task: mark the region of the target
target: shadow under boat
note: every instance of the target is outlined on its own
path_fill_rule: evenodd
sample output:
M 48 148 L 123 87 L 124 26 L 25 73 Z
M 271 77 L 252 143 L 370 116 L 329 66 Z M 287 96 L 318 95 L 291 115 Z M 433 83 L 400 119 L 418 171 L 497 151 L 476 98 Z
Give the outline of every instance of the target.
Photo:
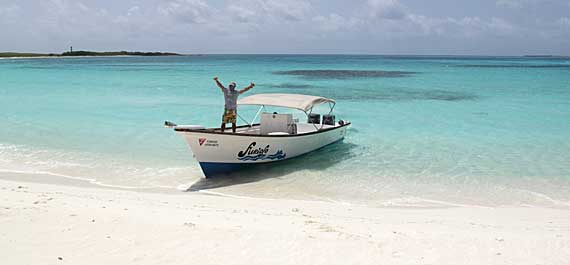
M 342 161 L 356 156 L 351 150 L 358 145 L 351 143 L 347 143 L 341 141 L 297 157 L 281 161 L 269 163 L 257 164 L 241 169 L 235 172 L 211 178 L 203 178 L 191 185 L 187 191 L 197 191 L 224 187 L 245 184 L 259 181 L 267 179 L 276 178 L 302 170 L 323 170 L 333 166 Z

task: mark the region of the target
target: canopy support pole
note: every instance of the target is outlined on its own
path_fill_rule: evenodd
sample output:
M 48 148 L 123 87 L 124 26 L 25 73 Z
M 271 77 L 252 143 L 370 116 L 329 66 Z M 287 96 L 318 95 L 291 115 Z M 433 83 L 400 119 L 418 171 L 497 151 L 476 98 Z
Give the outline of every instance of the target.
M 261 112 L 265 107 L 265 105 L 261 105 L 261 106 L 254 117 L 253 118 L 251 122 L 252 123 L 248 123 L 250 126 L 251 128 L 253 123 L 254 125 L 255 120 L 259 115 Z
M 247 120 L 246 120 L 238 114 L 236 113 L 239 118 L 247 124 L 249 125 L 247 126 L 251 127 L 253 126 L 249 123 L 248 122 Z
M 332 102 L 329 102 L 330 112 L 329 110 L 329 115 L 330 115 L 332 114 L 335 107 L 336 106 L 336 102 L 330 103 Z

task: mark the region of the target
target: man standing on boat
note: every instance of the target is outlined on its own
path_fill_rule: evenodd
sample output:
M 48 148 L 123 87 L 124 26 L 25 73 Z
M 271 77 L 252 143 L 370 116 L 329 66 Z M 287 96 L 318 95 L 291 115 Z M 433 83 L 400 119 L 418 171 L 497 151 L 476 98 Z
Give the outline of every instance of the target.
M 225 108 L 224 113 L 222 117 L 221 131 L 224 132 L 227 123 L 232 123 L 232 132 L 235 133 L 236 131 L 237 102 L 238 96 L 243 93 L 244 93 L 254 87 L 256 84 L 252 83 L 248 86 L 240 90 L 236 90 L 236 83 L 231 81 L 228 88 L 224 87 L 222 83 L 219 81 L 218 77 L 214 77 L 214 80 L 219 88 L 221 89 L 224 94 L 225 102 Z

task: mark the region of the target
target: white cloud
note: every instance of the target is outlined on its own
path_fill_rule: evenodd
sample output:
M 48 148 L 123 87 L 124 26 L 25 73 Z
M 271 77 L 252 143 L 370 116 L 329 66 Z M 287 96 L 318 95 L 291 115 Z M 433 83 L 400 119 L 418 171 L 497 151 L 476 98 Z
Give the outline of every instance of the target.
M 112 25 L 113 29 L 119 31 L 119 34 L 129 37 L 134 37 L 139 38 L 149 33 L 156 34 L 162 34 L 165 30 L 160 30 L 161 24 L 165 21 L 160 21 L 154 10 L 144 9 L 136 5 L 131 7 L 124 12 L 115 16 L 111 21 L 107 21 Z
M 311 4 L 308 2 L 300 0 L 239 0 L 237 1 L 232 1 L 230 5 L 227 6 L 228 16 L 237 22 L 248 23 L 254 22 L 259 23 L 263 21 L 269 21 L 278 22 L 283 21 L 298 22 L 306 19 L 312 8 Z
M 233 19 L 237 20 L 238 22 L 245 23 L 249 23 L 254 21 L 258 19 L 258 15 L 252 9 L 232 4 L 227 7 L 227 12 L 229 16 Z
M 220 0 L 216 1 L 198 0 L 152 0 L 136 1 L 136 6 L 110 0 L 93 1 L 83 0 L 40 0 L 33 11 L 25 1 L 11 0 L 12 5 L 6 3 L 0 4 L 0 26 L 4 26 L 3 35 L 8 36 L 0 41 L 0 46 L 6 47 L 33 46 L 38 42 L 43 47 L 66 47 L 71 44 L 86 49 L 166 49 L 190 52 L 302 52 L 319 51 L 324 45 L 332 51 L 359 52 L 367 47 L 367 52 L 404 49 L 427 49 L 439 50 L 457 47 L 461 49 L 477 48 L 479 43 L 504 49 L 503 42 L 519 43 L 523 39 L 540 39 L 540 45 L 552 47 L 567 40 L 570 27 L 570 18 L 564 12 L 543 14 L 533 9 L 542 7 L 536 3 L 556 0 L 493 0 L 496 9 L 504 7 L 517 8 L 516 12 L 496 10 L 490 12 L 474 10 L 465 17 L 445 12 L 445 6 L 438 6 L 444 15 L 431 15 L 419 13 L 405 4 L 407 0 L 312 1 L 292 0 Z M 556 7 L 566 7 L 566 2 L 556 2 Z M 499 17 L 504 12 L 506 17 Z
M 262 5 L 264 11 L 270 14 L 278 16 L 283 19 L 293 21 L 298 21 L 303 20 L 310 11 L 312 7 L 310 3 L 305 1 L 297 0 L 284 0 L 280 1 L 276 0 L 267 0 L 263 1 L 259 1 Z
M 75 35 L 87 35 L 98 31 L 102 32 L 107 29 L 100 27 L 110 19 L 109 13 L 105 9 L 97 8 L 91 8 L 83 3 L 69 0 L 52 0 L 42 2 L 43 7 L 45 8 L 46 12 L 42 13 L 38 18 L 40 22 L 39 26 L 43 28 L 49 33 L 55 36 L 68 34 Z
M 421 35 L 443 35 L 445 32 L 445 25 L 448 19 L 434 18 L 421 15 L 410 14 L 407 18 L 416 28 Z
M 132 16 L 136 14 L 140 11 L 140 7 L 138 6 L 132 6 L 132 7 L 128 9 L 127 14 L 127 16 Z
M 501 18 L 493 17 L 495 18 L 491 18 L 491 20 L 487 22 L 487 28 L 491 30 L 496 33 L 503 35 L 513 33 L 513 32 L 518 29 L 510 22 L 502 18 Z
M 205 34 L 208 32 L 218 35 L 225 35 L 220 37 L 227 38 L 231 37 L 238 38 L 240 33 L 246 34 L 254 31 L 273 32 L 276 25 L 295 24 L 302 21 L 305 21 L 312 9 L 311 4 L 305 1 L 299 0 L 245 0 L 229 1 L 224 5 L 215 7 L 208 2 L 201 0 L 170 0 L 159 5 L 157 9 L 159 15 L 168 20 L 170 24 L 167 30 L 174 35 L 186 35 L 191 32 L 195 33 L 200 30 Z
M 169 1 L 165 4 L 159 6 L 158 10 L 160 14 L 173 18 L 177 21 L 190 24 L 204 24 L 210 21 L 215 9 L 211 7 L 205 2 L 201 0 L 172 0 L 174 1 Z
M 89 8 L 84 4 L 80 2 L 79 3 L 78 1 L 77 6 L 81 11 L 85 12 L 89 11 Z
M 15 22 L 16 18 L 18 17 L 21 10 L 21 9 L 18 5 L 14 4 L 5 7 L 1 7 L 0 5 L 0 21 L 9 22 Z
M 446 35 L 450 37 L 474 37 L 488 35 L 498 36 L 497 35 L 503 36 L 512 34 L 517 30 L 511 23 L 501 18 L 493 18 L 485 19 L 478 17 L 448 18 L 431 18 L 420 16 L 411 16 L 410 18 L 427 34 Z
M 547 3 L 549 4 L 566 1 L 568 0 L 496 0 L 495 4 L 496 4 L 497 7 L 501 7 L 515 9 L 519 9 L 526 8 L 533 5 L 541 5 Z M 569 1 L 568 6 L 570 6 L 570 2 Z
M 433 39 L 437 39 L 441 37 L 459 39 L 482 38 L 485 36 L 511 36 L 517 33 L 519 29 L 508 21 L 502 18 L 492 18 L 470 17 L 455 18 L 451 17 L 432 17 L 410 13 L 398 20 L 383 20 L 379 23 L 374 21 L 367 21 L 368 30 L 373 34 L 378 35 L 385 35 L 397 38 L 424 37 L 429 37 Z
M 346 18 L 340 15 L 334 13 L 327 16 L 316 16 L 311 20 L 316 23 L 318 28 L 323 31 L 330 31 L 349 30 L 353 30 L 357 28 L 362 22 L 362 20 L 356 18 L 350 17 L 352 18 Z
M 562 17 L 557 20 L 557 24 L 560 26 L 566 27 L 570 27 L 570 18 L 566 17 Z
M 408 14 L 407 7 L 400 3 L 399 0 L 368 0 L 367 2 L 372 18 L 383 19 L 397 20 L 405 18 Z
M 57 52 L 71 45 L 79 49 L 125 49 L 129 47 L 136 49 L 151 41 L 148 37 L 150 32 L 155 37 L 164 35 L 167 30 L 163 30 L 166 23 L 156 11 L 156 7 L 143 9 L 138 6 L 132 6 L 122 11 L 115 9 L 110 12 L 105 8 L 84 2 L 69 0 L 51 0 L 40 3 L 42 12 L 31 18 L 33 26 L 25 28 L 21 27 L 20 31 L 24 31 L 38 42 L 43 43 L 45 47 L 51 44 Z M 138 42 L 144 38 L 145 42 Z
M 465 17 L 460 19 L 447 19 L 448 26 L 450 29 L 450 33 L 454 33 L 456 34 L 451 36 L 462 37 L 460 36 L 467 37 L 492 36 L 504 36 L 512 34 L 515 30 L 514 26 L 504 19 L 498 18 L 483 19 L 479 17 Z
M 286 30 L 301 26 L 310 21 L 308 17 L 312 10 L 311 4 L 307 2 L 299 0 L 286 0 L 282 1 L 272 0 L 238 0 L 234 1 L 229 1 L 225 7 L 221 7 L 214 17 L 211 17 L 206 26 L 213 30 L 225 35 L 226 38 L 252 39 L 245 36 L 254 32 L 257 34 L 271 34 L 277 27 L 282 33 Z M 309 24 L 305 29 L 311 28 Z M 298 33 L 303 30 L 297 30 Z
M 497 6 L 501 7 L 516 8 L 520 8 L 522 5 L 521 1 L 519 0 L 497 0 L 496 3 Z

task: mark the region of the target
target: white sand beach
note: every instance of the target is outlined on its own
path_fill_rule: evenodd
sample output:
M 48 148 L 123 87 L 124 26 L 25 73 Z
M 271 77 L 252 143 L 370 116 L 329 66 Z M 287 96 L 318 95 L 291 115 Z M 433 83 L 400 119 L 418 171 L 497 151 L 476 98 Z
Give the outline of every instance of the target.
M 152 193 L 7 180 L 0 180 L 0 234 L 1 264 L 299 264 L 562 264 L 570 263 L 570 210 L 541 208 L 490 208 L 473 206 L 423 209 L 405 208 L 376 208 L 320 202 L 223 197 L 197 192 L 183 192 L 172 194 Z

